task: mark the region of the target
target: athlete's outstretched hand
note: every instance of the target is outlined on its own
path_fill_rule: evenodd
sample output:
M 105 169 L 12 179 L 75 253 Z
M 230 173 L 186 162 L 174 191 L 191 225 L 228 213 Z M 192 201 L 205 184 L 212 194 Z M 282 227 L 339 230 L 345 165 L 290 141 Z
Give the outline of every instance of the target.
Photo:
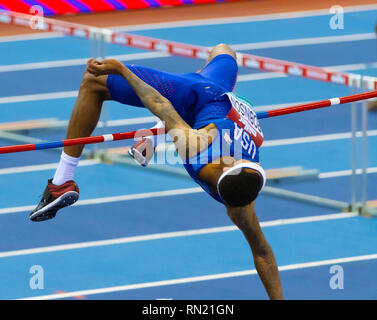
M 124 66 L 122 63 L 117 60 L 113 59 L 109 59 L 102 61 L 98 61 L 92 58 L 93 59 L 88 60 L 87 65 L 87 71 L 92 74 L 96 76 L 113 74 L 117 74 L 120 75 Z

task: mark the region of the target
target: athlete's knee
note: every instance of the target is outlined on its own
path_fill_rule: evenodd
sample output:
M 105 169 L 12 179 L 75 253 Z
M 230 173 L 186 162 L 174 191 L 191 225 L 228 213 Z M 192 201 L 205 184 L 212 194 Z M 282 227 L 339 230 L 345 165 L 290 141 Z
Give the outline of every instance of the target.
M 212 58 L 218 55 L 223 54 L 228 54 L 232 56 L 236 59 L 236 52 L 228 46 L 228 45 L 224 43 L 220 43 L 213 48 L 211 52 L 211 56 Z
M 90 73 L 86 71 L 85 71 L 83 75 L 80 87 L 81 92 L 82 91 L 86 91 L 99 93 L 103 94 L 107 93 L 107 88 L 105 78 L 104 76 L 97 77 Z

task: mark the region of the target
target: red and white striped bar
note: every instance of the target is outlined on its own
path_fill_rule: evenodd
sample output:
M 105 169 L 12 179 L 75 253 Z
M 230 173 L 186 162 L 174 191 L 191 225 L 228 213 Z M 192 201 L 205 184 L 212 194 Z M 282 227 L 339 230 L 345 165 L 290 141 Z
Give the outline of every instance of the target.
M 272 110 L 265 112 L 257 113 L 258 119 L 267 118 L 284 115 L 305 111 L 306 111 L 343 104 L 364 100 L 375 98 L 377 97 L 377 91 L 371 91 L 363 93 L 351 95 L 338 98 L 333 98 L 315 102 L 284 108 Z
M 153 129 L 146 129 L 130 132 L 109 134 L 98 136 L 78 138 L 35 144 L 30 144 L 11 146 L 0 147 L 0 154 L 13 153 L 19 152 L 40 150 L 65 147 L 65 146 L 82 145 L 107 142 L 108 141 L 115 141 L 131 139 L 147 136 L 152 136 L 166 133 L 164 128 L 155 128 Z M 374 91 L 351 95 L 338 98 L 334 98 L 311 103 L 305 104 L 284 108 L 277 109 L 266 112 L 257 113 L 258 119 L 268 118 L 278 116 L 316 109 L 326 107 L 374 98 L 377 98 L 377 90 Z
M 75 36 L 89 38 L 103 39 L 104 42 L 149 50 L 167 52 L 172 55 L 194 58 L 207 59 L 210 51 L 208 48 L 159 39 L 151 38 L 137 35 L 115 32 L 109 29 L 98 28 L 79 24 L 75 24 L 56 20 L 48 18 L 39 19 L 35 16 L 0 10 L 0 22 L 25 26 L 33 26 L 45 31 L 60 32 L 69 36 Z M 336 72 L 313 66 L 248 54 L 238 53 L 238 64 L 243 67 L 257 69 L 269 72 L 279 72 L 290 75 L 309 79 L 328 82 L 342 85 L 363 88 L 367 90 L 377 90 L 377 78 L 348 73 Z
M 84 145 L 101 143 L 106 142 L 123 140 L 132 139 L 138 138 L 146 136 L 152 136 L 161 134 L 165 134 L 165 128 L 160 129 L 156 128 L 154 129 L 146 129 L 128 132 L 123 133 L 119 133 L 109 134 L 97 136 L 77 138 L 54 141 L 35 144 L 29 144 L 10 146 L 4 147 L 0 147 L 0 154 L 21 152 L 41 150 L 59 148 L 68 146 L 79 145 Z

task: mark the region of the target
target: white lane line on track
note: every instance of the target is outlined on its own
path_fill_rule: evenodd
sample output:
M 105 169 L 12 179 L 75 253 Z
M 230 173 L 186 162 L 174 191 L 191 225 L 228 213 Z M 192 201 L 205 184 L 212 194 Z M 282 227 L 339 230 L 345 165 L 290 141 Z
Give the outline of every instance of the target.
M 353 136 L 350 132 L 348 133 L 338 133 L 321 135 L 313 136 L 302 137 L 282 139 L 268 140 L 263 143 L 263 147 L 271 147 L 297 144 L 317 142 L 332 141 L 336 140 L 349 139 Z M 377 130 L 370 130 L 367 132 L 367 136 L 370 137 L 377 136 Z M 362 137 L 362 132 L 358 131 L 355 136 L 359 138 Z
M 23 173 L 40 171 L 51 170 L 55 169 L 58 167 L 58 163 L 49 163 L 47 164 L 35 165 L 12 167 L 0 169 L 0 175 L 12 174 L 19 173 Z M 97 160 L 81 160 L 79 164 L 80 167 L 85 166 L 95 165 L 101 163 L 101 161 Z
M 352 170 L 341 170 L 343 171 L 324 172 L 319 174 L 319 178 L 321 179 L 332 178 L 338 177 L 349 176 L 352 174 Z M 377 173 L 377 167 L 371 167 L 366 170 L 368 174 Z M 357 169 L 355 173 L 359 175 L 362 174 L 362 169 Z
M 40 33 L 22 34 L 18 35 L 8 36 L 0 36 L 0 43 L 7 42 L 25 41 L 32 40 L 39 40 L 55 38 L 61 38 L 65 36 L 60 33 L 54 32 L 42 32 Z
M 64 91 L 60 92 L 46 93 L 37 94 L 23 95 L 4 97 L 0 97 L 0 104 L 13 103 L 23 102 L 36 101 L 51 100 L 55 99 L 72 98 L 76 98 L 78 94 L 78 91 Z
M 67 298 L 78 296 L 85 296 L 97 294 L 101 294 L 138 289 L 148 288 L 172 285 L 205 281 L 223 279 L 252 275 L 256 275 L 258 273 L 254 268 L 249 270 L 237 271 L 233 272 L 214 274 L 206 275 L 158 281 L 111 287 L 95 289 L 83 290 L 71 292 L 24 298 L 19 300 L 47 300 Z M 331 265 L 355 262 L 373 260 L 377 259 L 377 254 L 368 254 L 370 255 L 365 255 L 333 259 L 314 261 L 302 263 L 279 266 L 279 271 L 285 271 L 303 269 Z
M 0 66 L 0 72 L 11 72 L 18 71 L 35 70 L 52 68 L 63 67 L 68 67 L 81 65 L 85 65 L 90 57 L 85 58 L 73 59 L 62 60 L 48 61 L 33 63 L 29 63 L 9 65 Z M 147 52 L 143 53 L 127 54 L 110 56 L 106 57 L 123 61 L 133 61 L 149 59 L 162 58 L 171 56 L 167 53 L 161 52 Z
M 225 232 L 238 231 L 237 227 L 231 224 L 230 226 L 216 227 L 190 230 L 152 234 L 104 240 L 67 244 L 36 248 L 10 251 L 4 252 L 0 252 L 0 258 L 37 254 L 43 253 L 86 248 L 121 244 L 155 240 L 192 236 Z M 322 215 L 296 218 L 282 219 L 261 222 L 260 224 L 263 228 L 305 223 L 352 218 L 358 216 L 357 213 L 336 213 L 334 214 Z
M 131 31 L 152 30 L 174 28 L 197 26 L 203 26 L 225 24 L 234 24 L 248 22 L 254 22 L 271 20 L 288 19 L 302 18 L 316 16 L 331 15 L 328 9 L 323 9 L 321 10 L 314 10 L 298 11 L 282 13 L 264 14 L 248 16 L 241 16 L 225 18 L 195 19 L 196 20 L 177 21 L 161 23 L 144 24 L 129 26 L 130 25 L 111 27 L 110 29 L 117 31 L 125 31 L 123 32 Z M 345 13 L 365 11 L 373 10 L 377 10 L 377 5 L 361 5 L 357 6 L 343 6 Z
M 104 121 L 99 121 L 97 124 L 97 128 L 101 128 L 118 127 L 131 125 L 142 124 L 148 124 L 157 122 L 158 118 L 154 116 L 149 116 L 147 117 L 141 117 L 120 119 Z M 67 120 L 55 120 L 55 119 L 48 121 L 48 119 L 38 119 L 33 123 L 33 127 L 31 129 L 46 129 L 63 128 L 67 128 L 69 121 Z M 0 122 L 0 130 L 7 131 L 18 131 L 30 129 L 27 124 L 22 124 L 23 122 L 22 120 L 19 124 L 16 120 L 15 122 Z M 12 128 L 11 129 L 12 125 L 17 125 L 18 129 Z M 42 121 L 38 124 L 38 120 Z M 7 128 L 6 128 L 8 124 L 10 126 Z
M 275 48 L 294 46 L 310 45 L 321 44 L 335 43 L 344 42 L 356 41 L 376 39 L 376 33 L 363 33 L 361 34 L 356 34 L 337 36 L 318 37 L 281 40 L 262 42 L 251 43 L 235 44 L 230 45 L 232 49 L 237 51 L 248 50 Z
M 173 189 L 175 190 L 160 191 L 143 193 L 135 194 L 130 194 L 115 196 L 106 197 L 83 200 L 80 200 L 74 204 L 74 206 L 87 205 L 99 204 L 117 202 L 135 200 L 169 196 L 189 194 L 200 193 L 205 191 L 199 187 L 193 187 L 195 188 Z M 21 212 L 29 211 L 34 209 L 36 205 L 28 205 L 26 206 L 21 206 L 17 207 L 7 208 L 0 209 L 0 215 L 5 214 Z

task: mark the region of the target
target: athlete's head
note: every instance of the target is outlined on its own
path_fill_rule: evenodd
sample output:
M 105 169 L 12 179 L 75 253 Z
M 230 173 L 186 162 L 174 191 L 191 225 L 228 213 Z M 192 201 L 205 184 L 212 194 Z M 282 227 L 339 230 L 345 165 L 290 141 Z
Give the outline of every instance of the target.
M 249 166 L 245 167 L 242 166 L 238 168 L 234 167 L 223 173 L 218 182 L 218 190 L 219 194 L 226 204 L 232 207 L 243 207 L 253 202 L 257 197 L 264 185 L 265 179 L 265 175 L 263 169 L 259 166 L 255 165 L 255 169 Z

